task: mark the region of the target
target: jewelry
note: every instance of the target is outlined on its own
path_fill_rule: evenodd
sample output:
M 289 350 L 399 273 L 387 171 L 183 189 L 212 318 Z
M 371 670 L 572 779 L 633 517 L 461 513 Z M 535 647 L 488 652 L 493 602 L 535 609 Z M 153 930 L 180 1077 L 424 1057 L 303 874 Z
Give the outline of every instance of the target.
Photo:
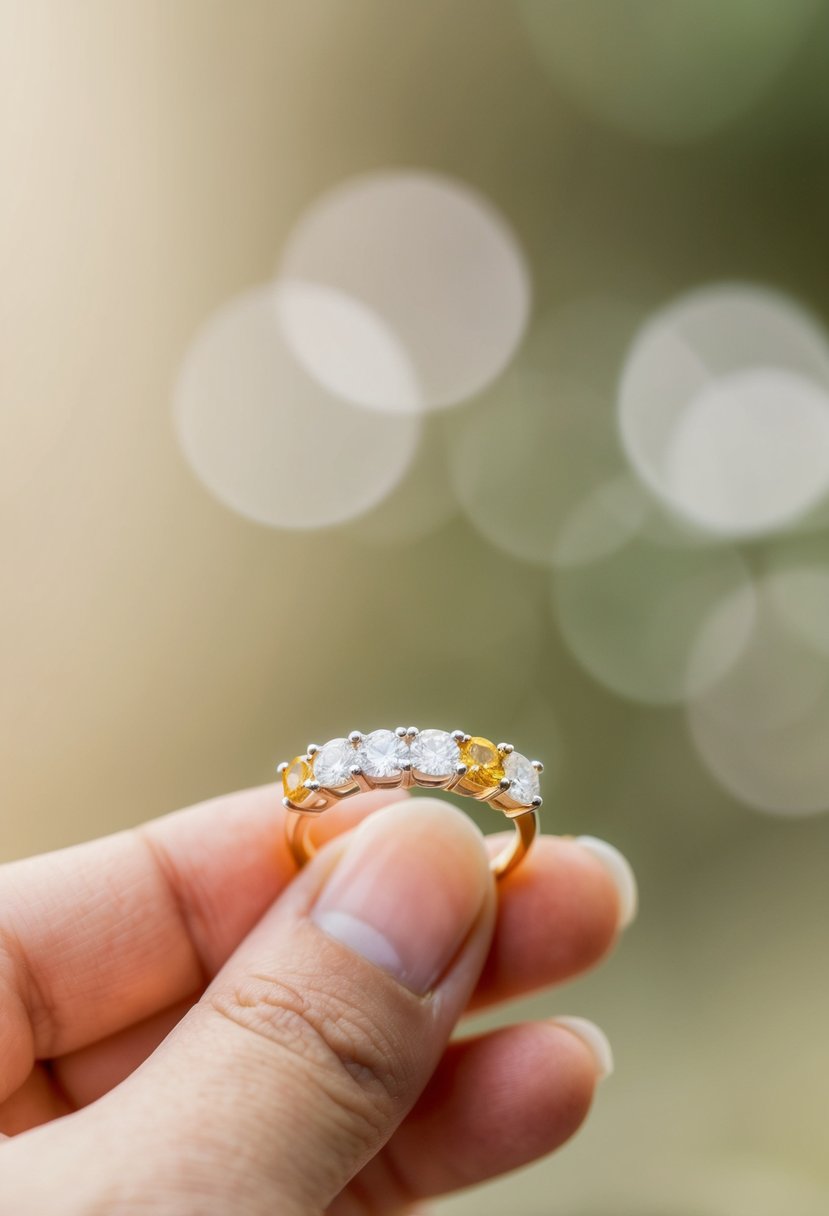
M 305 753 L 277 766 L 284 788 L 283 804 L 290 813 L 286 818 L 286 837 L 294 857 L 300 867 L 316 852 L 307 832 L 312 819 L 343 798 L 365 790 L 414 786 L 455 792 L 489 804 L 515 823 L 515 836 L 489 863 L 498 879 L 511 871 L 526 854 L 538 830 L 538 809 L 542 806 L 539 777 L 544 768 L 540 761 L 531 761 L 507 743 L 494 744 L 487 739 L 457 731 L 397 727 L 394 731 L 382 729 L 366 734 L 354 730 L 346 737 L 333 738 L 323 745 L 309 744 Z

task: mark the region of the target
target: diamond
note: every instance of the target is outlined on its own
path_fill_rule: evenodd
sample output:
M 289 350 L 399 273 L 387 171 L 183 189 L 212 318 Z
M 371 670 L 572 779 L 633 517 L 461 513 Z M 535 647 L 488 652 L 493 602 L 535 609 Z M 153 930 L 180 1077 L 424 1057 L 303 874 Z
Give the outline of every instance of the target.
M 529 759 L 517 751 L 513 751 L 506 759 L 504 766 L 505 774 L 512 782 L 509 791 L 509 797 L 520 803 L 530 805 L 535 797 L 540 796 L 540 785 L 539 774 Z
M 326 742 L 315 754 L 313 758 L 314 777 L 323 787 L 334 788 L 353 782 L 350 768 L 359 762 L 353 744 L 347 739 L 340 737 Z
M 410 760 L 409 747 L 405 739 L 390 730 L 381 729 L 373 731 L 366 736 L 359 747 L 357 759 L 367 776 L 380 779 L 400 776 L 402 772 L 402 765 Z
M 418 771 L 429 776 L 451 776 L 460 762 L 460 751 L 457 743 L 447 731 L 429 729 L 420 732 L 413 740 L 410 751 L 412 765 Z
M 460 751 L 461 762 L 466 765 L 468 770 L 459 783 L 459 789 L 471 789 L 476 792 L 496 787 L 505 775 L 503 758 L 494 743 L 484 737 L 472 737 L 462 744 Z
M 308 792 L 304 784 L 306 780 L 312 779 L 313 775 L 311 767 L 303 756 L 296 756 L 282 772 L 283 789 L 286 797 L 294 802 L 300 802 L 307 796 Z

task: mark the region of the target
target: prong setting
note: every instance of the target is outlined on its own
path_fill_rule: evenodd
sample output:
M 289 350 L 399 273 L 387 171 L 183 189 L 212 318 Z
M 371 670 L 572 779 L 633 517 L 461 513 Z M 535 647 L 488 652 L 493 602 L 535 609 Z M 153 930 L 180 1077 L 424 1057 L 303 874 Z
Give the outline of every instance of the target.
M 545 767 L 540 760 L 529 760 L 506 741 L 496 745 L 481 736 L 472 736 L 463 731 L 420 730 L 413 726 L 399 726 L 392 730 L 376 730 L 367 735 L 355 729 L 346 736 L 323 744 L 309 743 L 305 753 L 277 765 L 276 772 L 283 782 L 283 807 L 299 812 L 315 814 L 358 791 L 399 786 L 451 791 L 491 805 L 511 819 L 542 807 L 539 778 Z

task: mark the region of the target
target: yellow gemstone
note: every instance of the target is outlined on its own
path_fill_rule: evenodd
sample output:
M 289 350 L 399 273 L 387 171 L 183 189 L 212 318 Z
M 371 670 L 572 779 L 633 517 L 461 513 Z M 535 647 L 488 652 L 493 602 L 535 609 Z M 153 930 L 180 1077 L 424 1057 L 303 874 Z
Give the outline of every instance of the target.
M 296 756 L 282 773 L 283 788 L 286 797 L 295 802 L 301 802 L 306 796 L 308 792 L 305 787 L 304 783 L 313 777 L 313 772 L 310 764 L 301 756 Z
M 476 792 L 497 786 L 504 777 L 504 761 L 496 746 L 489 740 L 482 737 L 471 737 L 468 741 L 460 745 L 460 761 L 467 766 L 468 771 L 460 781 L 458 787 Z

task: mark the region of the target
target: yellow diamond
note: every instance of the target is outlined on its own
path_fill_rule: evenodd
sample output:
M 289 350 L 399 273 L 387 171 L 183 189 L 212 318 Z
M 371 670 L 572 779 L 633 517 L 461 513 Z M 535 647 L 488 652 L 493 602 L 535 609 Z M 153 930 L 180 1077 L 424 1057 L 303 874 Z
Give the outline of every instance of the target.
M 466 742 L 460 745 L 460 759 L 469 769 L 458 784 L 458 788 L 476 792 L 497 786 L 505 776 L 503 759 L 496 746 L 488 739 L 481 737 L 472 737 Z
M 301 802 L 306 796 L 308 792 L 305 787 L 304 783 L 313 777 L 311 765 L 301 756 L 296 756 L 282 773 L 283 789 L 287 798 L 295 802 Z

